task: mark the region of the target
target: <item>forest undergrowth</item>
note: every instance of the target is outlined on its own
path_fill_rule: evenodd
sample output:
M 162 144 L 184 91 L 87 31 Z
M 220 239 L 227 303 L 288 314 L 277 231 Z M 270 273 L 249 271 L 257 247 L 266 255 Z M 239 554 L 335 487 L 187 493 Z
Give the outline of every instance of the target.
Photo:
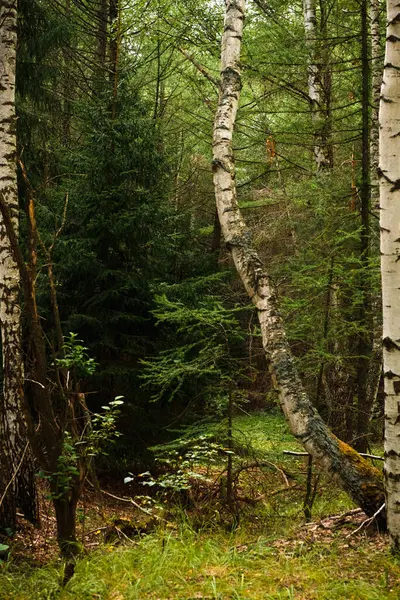
M 35 530 L 21 521 L 7 560 L 2 561 L 0 569 L 0 599 L 83 599 L 115 600 L 146 599 L 219 599 L 374 600 L 400 598 L 400 561 L 390 555 L 388 538 L 366 522 L 365 516 L 331 480 L 312 474 L 312 489 L 316 491 L 311 517 L 305 523 L 304 509 L 307 475 L 307 457 L 287 455 L 283 451 L 301 451 L 280 414 L 272 412 L 234 418 L 234 509 L 227 506 L 224 461 L 197 467 L 199 478 L 193 477 L 186 488 L 172 492 L 157 485 L 139 487 L 138 480 L 125 484 L 121 481 L 100 478 L 102 493 L 89 486 L 79 508 L 78 535 L 86 551 L 77 563 L 75 574 L 65 588 L 61 588 L 63 565 L 58 557 L 54 538 L 55 524 L 49 502 L 43 502 L 42 529 Z

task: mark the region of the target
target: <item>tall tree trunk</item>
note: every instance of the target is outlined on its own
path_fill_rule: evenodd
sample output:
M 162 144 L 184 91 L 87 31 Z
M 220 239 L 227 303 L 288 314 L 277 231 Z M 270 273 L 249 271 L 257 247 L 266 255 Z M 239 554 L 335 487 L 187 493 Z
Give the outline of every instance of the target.
M 371 213 L 374 217 L 372 223 L 379 218 L 379 179 L 378 175 L 379 159 L 379 106 L 383 67 L 383 58 L 381 46 L 381 19 L 382 5 L 380 0 L 370 0 L 371 56 L 371 87 L 372 91 L 371 98 L 370 151 L 370 199 Z M 370 397 L 369 402 L 371 406 L 371 420 L 381 417 L 384 411 L 382 397 L 379 393 L 382 371 L 382 327 L 381 318 L 382 308 L 380 299 L 374 299 L 372 307 L 373 355 L 370 363 L 368 388 Z M 379 252 L 379 240 L 378 236 L 371 235 L 371 250 L 374 254 Z M 372 228 L 372 235 L 375 229 Z
M 400 304 L 399 300 L 400 280 L 400 15 L 398 3 L 394 0 L 387 0 L 387 28 L 385 62 L 382 85 L 379 120 L 380 124 L 380 163 L 379 167 L 380 183 L 380 208 L 382 293 L 383 313 L 383 350 L 385 401 L 385 461 L 384 472 L 386 487 L 386 506 L 389 532 L 390 532 L 395 550 L 400 551 Z
M 23 410 L 24 402 L 24 380 L 21 333 L 21 314 L 19 301 L 20 285 L 19 271 L 13 256 L 3 220 L 0 217 L 0 320 L 3 361 L 3 393 L 0 399 L 0 446 L 1 478 L 0 497 L 2 501 L 0 508 L 0 524 L 14 529 L 17 505 L 26 517 L 33 522 L 37 520 L 38 514 L 32 455 L 27 441 L 26 428 Z M 3 0 L 0 5 L 0 195 L 9 208 L 15 232 L 18 232 L 18 197 L 16 163 L 16 146 L 15 85 L 17 26 L 17 0 Z
M 362 179 L 360 192 L 361 202 L 361 228 L 360 251 L 359 290 L 361 297 L 358 319 L 360 326 L 357 367 L 357 423 L 355 448 L 360 452 L 366 452 L 368 447 L 368 433 L 372 406 L 370 400 L 372 396 L 368 393 L 369 371 L 371 365 L 373 345 L 373 326 L 371 310 L 370 244 L 370 107 L 370 76 L 369 43 L 368 0 L 361 0 L 361 25 L 362 37 L 361 44 L 362 66 L 362 142 L 361 175 Z
M 213 147 L 213 166 L 216 201 L 224 239 L 231 252 L 237 270 L 249 295 L 257 309 L 264 349 L 266 353 L 273 382 L 280 395 L 280 402 L 294 434 L 318 463 L 328 472 L 336 476 L 352 499 L 364 509 L 367 514 L 372 515 L 382 506 L 384 495 L 381 474 L 355 451 L 332 434 L 313 406 L 302 385 L 286 338 L 284 328 L 277 307 L 276 297 L 270 277 L 264 268 L 251 242 L 251 236 L 245 225 L 238 206 L 235 181 L 235 170 L 232 139 L 241 88 L 240 55 L 245 8 L 245 0 L 227 0 L 221 55 L 221 88 L 214 126 Z M 382 511 L 379 515 L 381 523 L 386 522 Z
M 30 194 L 28 264 L 26 264 L 13 226 L 12 212 L 0 193 L 0 212 L 4 225 L 4 232 L 9 242 L 12 255 L 18 268 L 24 291 L 24 310 L 29 338 L 29 356 L 27 360 L 29 376 L 25 381 L 25 404 L 27 411 L 28 434 L 36 457 L 42 469 L 48 474 L 57 523 L 57 538 L 61 552 L 66 561 L 65 582 L 72 576 L 74 567 L 74 557 L 80 552 L 80 546 L 76 539 L 75 526 L 76 506 L 82 491 L 90 461 L 84 454 L 73 459 L 71 465 L 76 466 L 76 473 L 67 477 L 65 470 L 65 462 L 59 463 L 65 449 L 64 445 L 66 430 L 70 433 L 73 442 L 80 440 L 90 427 L 90 420 L 83 395 L 75 393 L 68 387 L 54 385 L 49 382 L 47 365 L 46 340 L 37 309 L 34 280 L 35 266 L 34 254 L 37 241 L 37 235 L 33 196 Z
M 121 22 L 121 15 L 119 3 L 119 0 L 110 0 L 109 14 L 110 24 L 110 36 L 109 47 L 110 59 L 109 78 L 112 89 L 112 98 L 111 115 L 113 120 L 115 120 L 117 116 L 118 83 L 119 67 L 120 32 Z
M 317 171 L 325 170 L 331 166 L 331 162 L 326 141 L 326 116 L 323 112 L 322 107 L 324 100 L 322 61 L 320 54 L 320 47 L 319 32 L 317 24 L 316 5 L 316 0 L 303 0 L 303 7 L 304 23 L 306 43 L 309 51 L 308 64 L 308 92 L 312 118 L 314 129 L 314 158 L 316 165 Z M 327 90 L 330 94 L 330 82 L 326 80 Z
M 96 62 L 94 72 L 94 88 L 97 93 L 103 91 L 106 78 L 107 43 L 107 30 L 109 14 L 109 8 L 108 6 L 109 0 L 98 0 L 96 14 L 96 36 L 97 40 L 96 57 Z
M 70 142 L 71 132 L 71 120 L 72 116 L 71 103 L 71 94 L 72 82 L 69 69 L 69 48 L 64 47 L 62 51 L 63 71 L 63 79 L 62 90 L 63 100 L 62 98 L 63 105 L 62 140 L 64 145 L 68 147 Z M 65 4 L 65 8 L 67 19 L 71 18 L 71 0 L 66 0 Z
M 370 148 L 371 182 L 371 202 L 373 211 L 379 209 L 379 181 L 378 177 L 379 155 L 379 109 L 380 93 L 382 81 L 382 71 L 383 65 L 381 48 L 380 19 L 380 0 L 370 0 L 371 44 L 371 66 L 372 84 L 371 113 Z

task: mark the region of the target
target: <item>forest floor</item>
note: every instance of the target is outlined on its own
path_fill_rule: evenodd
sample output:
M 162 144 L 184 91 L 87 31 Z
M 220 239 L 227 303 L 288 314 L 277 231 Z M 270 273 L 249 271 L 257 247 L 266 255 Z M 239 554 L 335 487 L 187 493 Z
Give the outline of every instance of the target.
M 58 556 L 55 534 L 55 521 L 49 500 L 42 498 L 41 529 L 35 529 L 21 519 L 19 529 L 12 541 L 9 559 L 0 564 L 0 599 L 123 600 L 195 600 L 293 599 L 298 600 L 375 600 L 400 598 L 400 561 L 390 554 L 388 538 L 366 522 L 366 518 L 332 482 L 322 478 L 317 481 L 317 490 L 310 523 L 305 523 L 303 509 L 307 458 L 284 455 L 282 450 L 301 450 L 278 413 L 238 417 L 235 421 L 235 439 L 240 450 L 235 467 L 240 473 L 235 490 L 235 506 L 240 511 L 238 520 L 227 507 L 218 464 L 204 472 L 201 480 L 193 480 L 192 487 L 176 496 L 174 505 L 161 496 L 154 504 L 144 496 L 131 495 L 122 481 L 102 481 L 103 493 L 90 487 L 86 490 L 78 511 L 78 535 L 84 547 L 83 557 L 77 562 L 75 575 L 63 590 L 60 586 L 63 566 Z M 140 510 L 131 500 L 142 505 Z

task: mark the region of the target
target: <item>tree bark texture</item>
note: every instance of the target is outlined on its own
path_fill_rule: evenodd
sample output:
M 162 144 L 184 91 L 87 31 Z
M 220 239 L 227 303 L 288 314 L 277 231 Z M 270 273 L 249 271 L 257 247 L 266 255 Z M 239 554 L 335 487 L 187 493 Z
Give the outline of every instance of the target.
M 359 282 L 358 287 L 361 298 L 359 310 L 358 321 L 361 327 L 358 337 L 357 386 L 357 422 L 355 447 L 360 452 L 367 452 L 370 417 L 372 406 L 370 401 L 371 397 L 368 391 L 368 376 L 372 363 L 373 339 L 373 325 L 371 309 L 370 234 L 370 172 L 371 168 L 370 159 L 370 78 L 368 0 L 361 0 L 361 31 L 362 35 L 361 44 L 362 72 L 362 131 L 361 186 L 360 192 L 361 204 L 360 266 L 358 276 Z
M 314 158 L 317 171 L 325 170 L 331 167 L 331 158 L 326 138 L 326 117 L 322 108 L 325 100 L 324 95 L 324 83 L 328 85 L 328 81 L 323 82 L 323 76 L 328 77 L 330 74 L 328 68 L 325 74 L 322 70 L 323 61 L 320 52 L 319 30 L 317 23 L 316 4 L 316 0 L 303 0 L 303 8 L 305 35 L 306 43 L 309 51 L 308 64 L 308 92 L 312 119 L 314 127 Z M 330 82 L 328 91 L 330 95 Z
M 0 399 L 0 442 L 1 476 L 0 498 L 4 495 L 3 501 L 0 507 L 0 525 L 15 528 L 16 506 L 20 508 L 28 519 L 35 522 L 38 516 L 32 455 L 27 440 L 25 420 L 23 411 L 24 401 L 24 380 L 21 333 L 21 315 L 19 299 L 20 287 L 19 271 L 12 252 L 3 220 L 0 216 L 0 320 L 3 361 L 3 393 Z M 0 195 L 9 209 L 15 233 L 18 232 L 18 198 L 16 160 L 16 142 L 15 89 L 17 26 L 17 0 L 1 0 L 0 5 L 0 175 Z
M 119 56 L 121 15 L 120 11 L 119 0 L 110 0 L 109 14 L 110 26 L 109 48 L 110 58 L 110 62 L 109 75 L 113 98 L 112 102 L 111 113 L 112 119 L 115 120 L 117 116 L 118 83 L 119 67 Z
M 400 551 L 400 304 L 399 300 L 400 280 L 400 12 L 398 3 L 393 0 L 387 0 L 387 20 L 386 48 L 380 106 L 380 163 L 379 167 L 380 185 L 380 208 L 382 293 L 383 315 L 383 352 L 385 399 L 385 460 L 384 473 L 386 488 L 386 506 L 389 531 L 395 548 Z
M 232 140 L 241 87 L 240 54 L 245 12 L 245 0 L 227 0 L 221 55 L 221 89 L 215 118 L 213 141 L 213 173 L 217 207 L 224 239 L 231 252 L 236 268 L 249 295 L 257 310 L 264 348 L 266 353 L 273 382 L 280 395 L 280 401 L 293 433 L 311 455 L 329 473 L 335 475 L 355 502 L 363 508 L 368 515 L 373 515 L 384 503 L 383 483 L 381 474 L 355 451 L 332 434 L 313 406 L 302 385 L 286 337 L 282 321 L 278 311 L 275 291 L 270 278 L 263 266 L 254 247 L 238 206 L 235 181 L 235 169 Z M 386 519 L 382 515 L 381 524 Z
M 95 79 L 95 89 L 102 91 L 106 77 L 107 44 L 108 12 L 109 7 L 108 4 L 108 0 L 98 0 L 97 12 L 96 16 L 97 20 L 97 31 L 96 35 L 97 39 L 96 60 Z
M 380 19 L 380 0 L 370 0 L 370 12 L 371 50 L 371 63 L 372 85 L 371 112 L 370 149 L 371 175 L 371 199 L 372 209 L 375 210 L 379 208 L 379 181 L 378 177 L 379 155 L 379 111 L 380 93 L 382 81 L 382 71 L 383 65 L 381 48 Z

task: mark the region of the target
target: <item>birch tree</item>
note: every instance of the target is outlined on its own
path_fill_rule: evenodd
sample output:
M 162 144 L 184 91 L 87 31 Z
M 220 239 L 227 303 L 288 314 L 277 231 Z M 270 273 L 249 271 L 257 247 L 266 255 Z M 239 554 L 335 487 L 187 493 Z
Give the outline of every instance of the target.
M 20 284 L 18 268 L 12 254 L 9 239 L 6 233 L 3 221 L 0 217 L 0 320 L 3 361 L 3 393 L 0 399 L 0 454 L 1 458 L 0 523 L 14 529 L 17 505 L 29 520 L 36 520 L 37 512 L 33 465 L 29 446 L 26 437 L 26 428 L 23 416 L 23 365 L 21 331 L 21 314 L 19 300 Z M 14 230 L 18 231 L 18 197 L 16 163 L 15 104 L 15 91 L 17 24 L 17 0 L 1 0 L 0 6 L 0 195 L 9 208 L 12 219 Z
M 386 488 L 386 506 L 389 532 L 390 532 L 395 550 L 400 550 L 400 307 L 399 300 L 400 278 L 400 42 L 400 15 L 398 3 L 393 0 L 387 0 L 387 27 L 385 61 L 381 91 L 380 114 L 380 136 L 379 140 L 380 152 L 379 174 L 380 178 L 380 208 L 382 293 L 383 315 L 383 353 L 385 400 L 385 460 L 384 473 Z
M 353 500 L 363 508 L 368 515 L 373 515 L 379 511 L 378 518 L 384 524 L 383 505 L 383 486 L 381 474 L 349 446 L 337 439 L 329 430 L 313 406 L 303 387 L 296 369 L 278 310 L 276 296 L 272 282 L 251 241 L 251 236 L 243 220 L 238 205 L 235 181 L 235 166 L 232 140 L 241 87 L 240 56 L 245 10 L 245 0 L 227 0 L 221 51 L 220 94 L 214 122 L 213 147 L 213 166 L 216 201 L 222 232 L 227 246 L 230 251 L 237 270 L 250 297 L 257 310 L 263 343 L 273 383 L 279 393 L 281 405 L 295 436 L 323 469 L 336 476 Z
M 317 23 L 316 6 L 315 0 L 303 0 L 303 13 L 306 43 L 309 51 L 308 64 L 308 92 L 312 118 L 315 130 L 314 139 L 314 158 L 317 171 L 324 170 L 332 166 L 325 133 L 326 125 L 326 115 L 323 114 L 322 106 L 324 102 L 324 91 L 322 81 L 323 74 L 322 69 L 323 60 L 320 55 L 320 44 L 318 27 Z

